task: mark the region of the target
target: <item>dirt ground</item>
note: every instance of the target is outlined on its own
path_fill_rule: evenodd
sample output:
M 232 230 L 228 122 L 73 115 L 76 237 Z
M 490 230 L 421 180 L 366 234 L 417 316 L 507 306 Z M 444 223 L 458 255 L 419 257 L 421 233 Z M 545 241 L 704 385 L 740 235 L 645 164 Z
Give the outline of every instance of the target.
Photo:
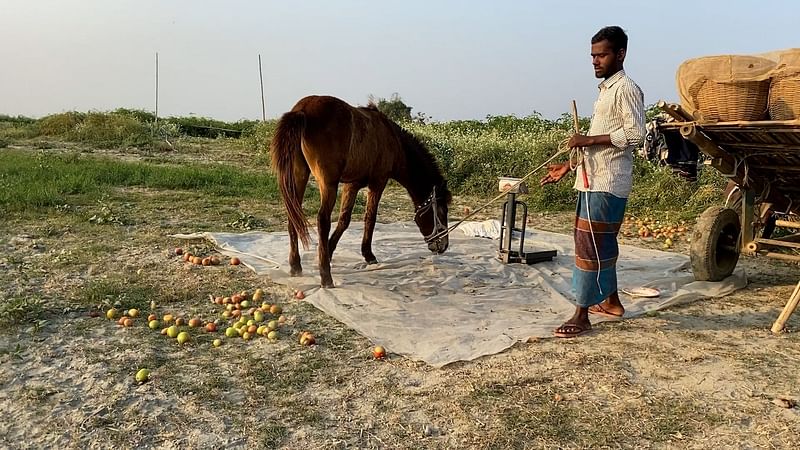
M 622 322 L 601 324 L 592 335 L 572 340 L 544 339 L 521 343 L 502 353 L 437 369 L 395 355 L 378 362 L 371 357 L 372 343 L 303 302 L 294 299 L 289 289 L 258 277 L 242 266 L 198 266 L 185 263 L 172 252 L 178 243 L 169 233 L 227 229 L 235 211 L 253 212 L 261 229 L 282 229 L 282 210 L 276 202 L 243 201 L 235 205 L 214 203 L 191 192 L 160 192 L 137 188 L 112 191 L 108 201 L 130 220 L 121 225 L 95 225 L 67 206 L 45 215 L 19 214 L 0 221 L 0 300 L 13 321 L 5 320 L 0 335 L 0 409 L 7 417 L 0 422 L 0 448 L 411 448 L 798 448 L 800 444 L 800 409 L 792 404 L 800 399 L 800 338 L 794 331 L 775 336 L 768 330 L 800 278 L 798 266 L 759 258 L 742 258 L 750 286 L 724 298 L 707 299 Z M 148 328 L 141 317 L 129 329 L 103 317 L 108 307 L 139 308 L 143 315 L 172 313 L 184 317 L 218 318 L 222 308 L 209 302 L 209 294 L 221 296 L 262 287 L 268 302 L 282 305 L 287 320 L 277 341 L 228 339 L 217 349 L 210 342 L 221 334 L 192 331 L 192 341 L 182 346 Z M 245 164 L 245 150 L 204 148 L 187 142 L 172 158 Z M 411 206 L 401 190 L 393 187 L 382 202 L 379 221 L 410 220 Z M 569 213 L 534 213 L 531 224 L 549 231 L 570 232 L 572 217 Z M 455 218 L 482 199 L 458 197 L 452 209 Z M 318 336 L 316 346 L 300 346 L 297 337 L 306 329 Z M 133 375 L 143 367 L 151 369 L 151 381 L 139 385 Z M 213 249 L 198 241 L 188 248 L 195 254 L 214 254 Z M 623 243 L 653 247 L 661 244 L 631 236 Z M 122 151 L 115 156 L 146 160 L 153 155 Z M 790 331 L 800 328 L 800 312 L 788 321 Z M 679 240 L 671 250 L 686 253 L 688 244 Z M 497 211 L 489 210 L 475 219 L 495 217 Z

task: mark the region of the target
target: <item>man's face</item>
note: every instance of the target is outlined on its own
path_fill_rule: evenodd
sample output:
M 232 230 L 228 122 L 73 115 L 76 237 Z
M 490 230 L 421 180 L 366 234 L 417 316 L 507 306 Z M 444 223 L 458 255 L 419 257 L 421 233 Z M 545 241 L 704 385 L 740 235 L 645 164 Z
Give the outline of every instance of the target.
M 592 62 L 596 78 L 607 78 L 620 70 L 625 56 L 625 48 L 614 53 L 611 43 L 607 40 L 603 40 L 597 43 L 591 45 L 591 50 Z

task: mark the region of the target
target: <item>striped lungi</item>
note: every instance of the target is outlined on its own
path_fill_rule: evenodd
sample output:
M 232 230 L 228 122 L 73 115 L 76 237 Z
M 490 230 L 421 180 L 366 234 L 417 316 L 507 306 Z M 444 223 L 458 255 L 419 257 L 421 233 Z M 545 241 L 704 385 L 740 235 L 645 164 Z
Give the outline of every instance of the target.
M 573 273 L 572 286 L 576 296 L 576 305 L 583 307 L 588 307 L 599 303 L 611 294 L 617 291 L 616 263 L 619 253 L 617 237 L 624 216 L 627 199 L 618 197 L 606 192 L 579 192 L 574 233 L 575 251 L 575 266 Z

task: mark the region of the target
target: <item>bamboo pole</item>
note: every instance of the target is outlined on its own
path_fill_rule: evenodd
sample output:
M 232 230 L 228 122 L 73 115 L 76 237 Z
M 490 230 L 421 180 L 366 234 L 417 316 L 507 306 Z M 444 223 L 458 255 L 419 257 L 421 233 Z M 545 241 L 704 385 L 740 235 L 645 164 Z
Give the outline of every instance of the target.
M 769 128 L 785 126 L 793 127 L 794 126 L 800 126 L 800 119 L 793 119 L 795 120 L 774 121 L 770 120 L 748 121 L 740 121 L 718 122 L 711 124 L 712 126 L 723 127 L 738 127 L 742 126 L 747 127 L 751 127 L 755 126 Z
M 698 131 L 695 123 L 688 123 L 680 127 L 680 132 L 683 137 L 689 140 L 699 147 L 701 151 L 715 159 L 712 164 L 716 168 L 724 173 L 732 173 L 735 168 L 732 156 L 720 148 L 706 136 Z M 743 168 L 740 167 L 735 174 L 731 177 L 737 184 L 741 185 L 743 180 Z
M 786 172 L 800 172 L 800 165 L 795 167 L 789 166 L 767 165 L 750 165 L 751 169 L 766 170 Z
M 726 122 L 704 123 L 701 124 L 704 129 L 713 132 L 717 132 L 721 131 L 734 133 L 751 132 L 774 133 L 796 133 L 800 132 L 800 121 L 793 121 L 789 122 L 783 121 L 761 121 L 759 122 Z M 671 126 L 678 127 L 684 124 L 684 122 L 701 122 L 696 120 L 686 120 L 688 121 L 666 122 L 661 125 L 663 127 L 669 127 Z
M 772 326 L 771 331 L 776 334 L 782 332 L 785 327 L 785 323 L 797 307 L 800 302 L 800 283 L 799 281 L 788 301 L 783 310 Z
M 767 246 L 776 247 L 791 248 L 800 249 L 800 243 L 786 241 L 782 241 L 774 239 L 758 238 L 756 242 Z
M 800 143 L 773 143 L 751 142 L 720 142 L 720 145 L 739 148 L 742 148 L 750 150 L 760 150 L 764 149 L 775 150 L 785 150 L 794 153 L 800 151 Z
M 265 102 L 264 93 L 263 80 L 262 71 L 261 56 L 259 53 L 258 58 L 259 70 L 259 74 L 261 93 L 262 115 L 262 121 L 266 122 L 265 111 Z
M 663 100 L 659 100 L 656 106 L 679 122 L 690 122 L 695 120 L 695 118 L 679 104 L 668 103 Z
M 800 222 L 796 222 L 781 220 L 776 220 L 775 225 L 779 227 L 790 228 L 800 228 Z
M 577 105 L 575 100 L 572 101 L 573 122 L 574 126 L 575 134 L 580 134 L 579 117 L 578 119 Z M 582 175 L 583 184 L 584 188 L 588 189 L 589 185 L 588 176 L 586 172 L 586 167 L 582 167 L 581 171 Z M 583 149 L 582 155 L 582 159 L 581 163 L 583 162 L 583 158 L 585 158 L 585 149 Z
M 796 234 L 792 234 L 776 238 L 774 239 L 780 242 L 787 242 L 796 243 L 800 242 L 800 233 L 794 233 Z
M 158 52 L 156 52 L 155 57 L 155 126 L 158 122 L 158 113 L 159 79 L 159 69 Z
M 577 109 L 577 105 L 575 100 L 573 100 L 572 103 L 573 120 L 574 128 L 575 133 L 578 134 L 580 131 L 579 125 L 579 121 Z
M 768 252 L 763 254 L 763 256 L 784 261 L 793 262 L 800 262 L 800 256 L 785 254 L 786 253 Z

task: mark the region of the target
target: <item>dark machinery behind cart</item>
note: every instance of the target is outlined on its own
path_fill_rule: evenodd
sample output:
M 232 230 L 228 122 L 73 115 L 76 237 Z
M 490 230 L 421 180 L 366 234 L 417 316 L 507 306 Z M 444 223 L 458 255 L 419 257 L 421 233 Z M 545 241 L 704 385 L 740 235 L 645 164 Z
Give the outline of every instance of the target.
M 736 185 L 736 190 L 729 192 L 725 206 L 711 206 L 699 216 L 692 238 L 690 253 L 692 267 L 696 279 L 702 281 L 719 281 L 730 275 L 737 264 L 740 254 L 765 256 L 786 261 L 800 262 L 800 135 L 800 120 L 784 121 L 749 121 L 708 123 L 691 115 L 676 104 L 662 102 L 657 105 L 676 120 L 659 125 L 665 130 L 675 130 L 698 147 L 709 158 L 704 162 L 719 171 Z M 800 299 L 800 290 L 796 288 L 785 309 L 772 328 L 773 333 L 781 331 Z M 781 237 L 772 237 L 776 230 L 782 230 Z

